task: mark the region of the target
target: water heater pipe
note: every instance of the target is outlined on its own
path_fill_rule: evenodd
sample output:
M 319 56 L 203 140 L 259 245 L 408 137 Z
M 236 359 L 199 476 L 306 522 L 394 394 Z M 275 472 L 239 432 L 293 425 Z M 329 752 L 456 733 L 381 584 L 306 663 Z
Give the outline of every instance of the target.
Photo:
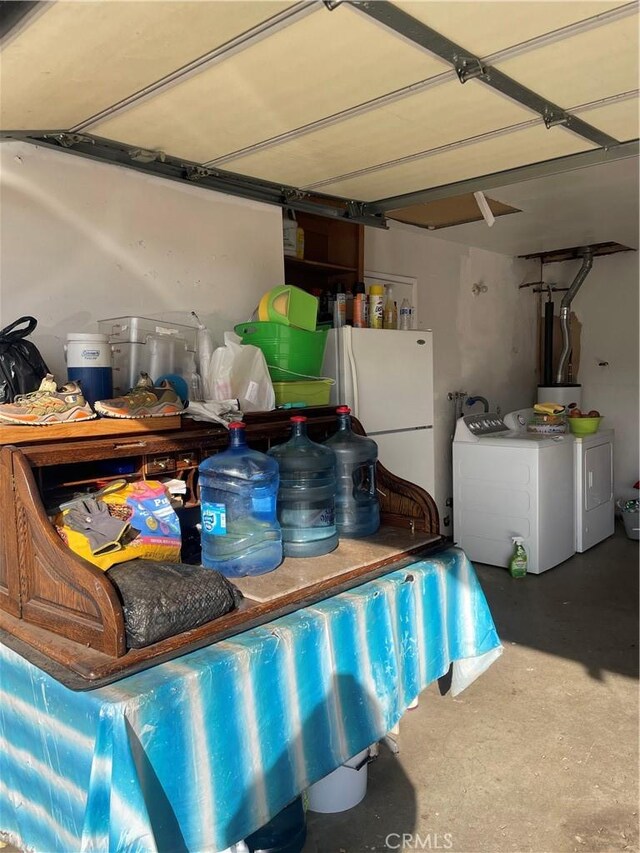
M 573 299 L 580 288 L 591 269 L 593 264 L 593 249 L 587 248 L 584 252 L 582 265 L 569 289 L 565 294 L 561 302 L 560 311 L 560 321 L 563 340 L 563 347 L 558 366 L 556 377 L 556 384 L 564 384 L 563 376 L 566 363 L 571 349 L 570 345 L 569 322 L 570 306 Z

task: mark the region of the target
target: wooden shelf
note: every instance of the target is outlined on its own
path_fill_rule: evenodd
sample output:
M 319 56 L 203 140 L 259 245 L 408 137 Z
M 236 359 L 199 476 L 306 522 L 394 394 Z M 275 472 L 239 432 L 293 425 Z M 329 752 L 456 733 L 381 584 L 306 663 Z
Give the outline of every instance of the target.
M 305 259 L 296 258 L 289 256 L 285 256 L 285 265 L 291 265 L 304 268 L 323 270 L 330 272 L 334 272 L 357 273 L 359 268 L 355 267 Z
M 336 220 L 298 211 L 296 216 L 299 226 L 304 230 L 304 258 L 284 256 L 284 264 L 287 284 L 292 284 L 308 291 L 319 290 L 326 292 L 333 290 L 338 282 L 343 283 L 346 290 L 351 290 L 354 284 L 363 279 L 364 267 L 364 227 L 345 220 Z

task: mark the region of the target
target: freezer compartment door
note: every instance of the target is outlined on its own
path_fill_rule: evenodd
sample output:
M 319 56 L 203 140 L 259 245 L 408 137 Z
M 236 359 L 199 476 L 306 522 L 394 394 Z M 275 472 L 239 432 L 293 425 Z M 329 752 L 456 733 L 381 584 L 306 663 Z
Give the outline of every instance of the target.
M 348 328 L 343 330 L 341 357 L 344 363 L 345 387 L 351 391 L 354 412 L 369 433 L 433 425 L 433 390 L 432 333 L 427 331 L 376 330 Z
M 372 436 L 378 445 L 380 462 L 393 474 L 419 486 L 424 489 L 433 497 L 435 485 L 434 464 L 434 442 L 433 429 L 418 429 Z

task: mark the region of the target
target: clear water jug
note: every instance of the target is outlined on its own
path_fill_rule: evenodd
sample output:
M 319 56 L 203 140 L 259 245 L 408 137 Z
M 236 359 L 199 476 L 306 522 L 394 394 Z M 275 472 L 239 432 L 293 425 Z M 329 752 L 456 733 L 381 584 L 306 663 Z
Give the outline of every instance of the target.
M 228 449 L 205 460 L 199 468 L 201 514 L 202 564 L 232 578 L 266 573 L 276 568 L 282 560 L 282 538 L 276 512 L 276 503 L 279 481 L 278 464 L 267 455 L 251 449 L 246 444 L 245 423 L 229 424 L 230 444 Z
M 338 544 L 338 535 L 335 522 L 336 464 L 334 453 L 327 447 L 310 440 L 306 433 L 306 417 L 296 416 L 291 418 L 293 436 L 286 443 L 273 447 L 268 453 L 278 462 L 280 473 L 277 508 L 278 518 L 282 529 L 283 549 L 285 556 L 298 557 L 320 556 L 334 550 Z
M 378 454 L 377 443 L 370 438 L 352 433 L 350 409 L 346 406 L 341 406 L 337 408 L 338 422 L 338 431 L 324 443 L 333 450 L 336 456 L 337 468 L 336 523 L 339 535 L 348 538 L 358 538 L 367 536 L 376 532 L 380 525 L 380 514 L 376 478 L 376 465 Z

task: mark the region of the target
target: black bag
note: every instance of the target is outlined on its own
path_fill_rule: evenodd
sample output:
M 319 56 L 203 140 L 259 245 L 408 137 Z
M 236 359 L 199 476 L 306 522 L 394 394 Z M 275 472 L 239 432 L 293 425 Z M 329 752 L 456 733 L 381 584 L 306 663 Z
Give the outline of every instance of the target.
M 49 371 L 36 345 L 24 339 L 33 332 L 37 325 L 37 319 L 25 315 L 0 331 L 0 404 L 11 403 L 18 394 L 25 394 L 38 389 L 41 381 Z M 22 329 L 15 328 L 26 322 L 26 327 Z
M 236 609 L 242 598 L 241 592 L 219 572 L 198 566 L 160 562 L 138 559 L 112 566 L 106 574 L 118 589 L 123 606 L 127 648 L 140 648 L 194 628 Z

